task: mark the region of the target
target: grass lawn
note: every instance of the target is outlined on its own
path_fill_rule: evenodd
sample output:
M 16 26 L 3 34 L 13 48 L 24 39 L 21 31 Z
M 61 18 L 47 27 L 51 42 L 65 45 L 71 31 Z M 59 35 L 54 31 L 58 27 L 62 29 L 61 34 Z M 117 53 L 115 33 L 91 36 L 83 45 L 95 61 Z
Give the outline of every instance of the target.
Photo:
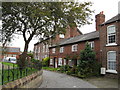
M 46 70 L 55 71 L 59 71 L 60 69 L 61 68 L 57 68 L 47 67 L 42 67 L 42 69 Z
M 0 62 L 4 65 L 6 65 L 13 66 L 13 63 L 5 62 Z M 15 64 L 14 63 L 14 67 L 19 67 L 17 66 L 19 65 Z
M 26 76 L 31 74 L 35 72 L 35 71 L 39 71 L 38 70 L 33 68 L 27 67 L 27 68 L 20 71 L 17 64 L 16 64 L 5 62 L 0 62 L 1 63 L 5 66 L 4 67 L 3 73 L 2 73 L 2 70 L 0 70 L 0 77 L 1 75 L 0 80 L 0 86 L 2 83 L 2 79 L 1 81 L 2 77 L 2 74 L 3 74 L 3 77 L 4 84 L 15 80 Z M 8 71 L 8 67 L 6 66 L 10 66 L 10 68 Z M 12 68 L 13 66 L 14 64 L 14 68 Z

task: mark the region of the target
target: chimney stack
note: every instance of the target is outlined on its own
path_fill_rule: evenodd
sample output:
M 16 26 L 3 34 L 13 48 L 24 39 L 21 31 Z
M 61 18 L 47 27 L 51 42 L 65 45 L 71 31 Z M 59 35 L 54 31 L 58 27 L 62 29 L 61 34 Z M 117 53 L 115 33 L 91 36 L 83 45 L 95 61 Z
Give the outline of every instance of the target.
M 118 14 L 120 14 L 120 0 L 118 3 Z
M 94 17 L 97 19 L 95 20 L 96 24 L 96 30 L 97 32 L 100 28 L 100 23 L 101 25 L 104 21 L 105 23 L 105 15 L 103 13 L 105 12 L 102 11 Z

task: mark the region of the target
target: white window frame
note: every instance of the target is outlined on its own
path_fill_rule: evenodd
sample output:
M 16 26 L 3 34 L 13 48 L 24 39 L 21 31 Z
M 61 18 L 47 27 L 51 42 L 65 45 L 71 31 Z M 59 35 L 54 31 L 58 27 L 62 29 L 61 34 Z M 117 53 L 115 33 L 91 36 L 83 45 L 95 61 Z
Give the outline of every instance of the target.
M 53 65 L 53 59 L 50 59 L 50 65 Z
M 64 51 L 64 47 L 60 47 L 60 53 L 63 53 Z
M 116 70 L 109 69 L 109 61 L 112 61 L 116 63 L 116 60 L 108 60 L 108 57 L 109 53 L 113 53 L 113 52 L 117 54 L 116 51 L 108 51 L 107 54 L 107 68 L 106 72 L 114 73 L 118 73 L 117 72 Z
M 59 34 L 59 38 L 64 39 L 65 35 L 63 34 Z
M 95 45 L 94 41 L 88 42 L 89 46 L 90 44 L 91 49 L 94 49 Z
M 62 58 L 58 58 L 58 65 L 61 66 L 62 66 Z
M 107 45 L 106 46 L 118 45 L 116 43 L 116 29 L 115 25 L 111 25 L 107 27 Z M 113 43 L 109 43 L 109 36 L 110 36 L 113 36 L 111 35 L 115 35 L 115 42 Z M 115 29 L 115 34 L 112 34 L 112 33 L 109 35 L 109 29 L 110 27 L 114 27 Z
M 78 48 L 78 44 L 74 44 L 73 46 L 72 44 L 72 52 L 76 52 Z
M 52 48 L 52 53 L 55 53 L 56 49 L 57 48 Z

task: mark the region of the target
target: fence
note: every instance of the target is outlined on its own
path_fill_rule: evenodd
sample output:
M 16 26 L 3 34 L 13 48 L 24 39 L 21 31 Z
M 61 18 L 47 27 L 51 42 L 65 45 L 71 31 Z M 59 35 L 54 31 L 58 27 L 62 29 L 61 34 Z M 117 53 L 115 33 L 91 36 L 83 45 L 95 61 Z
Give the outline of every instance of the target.
M 29 66 L 28 67 L 21 70 L 19 67 L 15 66 L 15 64 L 11 65 L 13 66 L 7 65 L 5 65 L 1 63 L 2 67 L 2 69 L 0 71 L 0 77 L 1 75 L 0 80 L 0 85 L 2 85 L 11 81 L 13 81 L 20 78 L 24 77 L 33 73 L 39 70 L 34 68 L 33 68 Z

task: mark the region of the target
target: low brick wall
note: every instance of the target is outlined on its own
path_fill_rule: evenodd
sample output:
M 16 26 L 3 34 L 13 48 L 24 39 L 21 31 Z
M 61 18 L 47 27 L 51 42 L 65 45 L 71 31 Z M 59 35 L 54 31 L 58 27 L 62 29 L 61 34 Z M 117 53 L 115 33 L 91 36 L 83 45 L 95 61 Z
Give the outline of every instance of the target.
M 42 75 L 43 71 L 41 70 L 42 71 L 38 71 L 28 76 L 22 78 L 14 81 L 12 82 L 10 82 L 2 86 L 3 90 L 5 89 L 3 88 L 36 88 L 41 84 L 43 80 L 43 76 Z

